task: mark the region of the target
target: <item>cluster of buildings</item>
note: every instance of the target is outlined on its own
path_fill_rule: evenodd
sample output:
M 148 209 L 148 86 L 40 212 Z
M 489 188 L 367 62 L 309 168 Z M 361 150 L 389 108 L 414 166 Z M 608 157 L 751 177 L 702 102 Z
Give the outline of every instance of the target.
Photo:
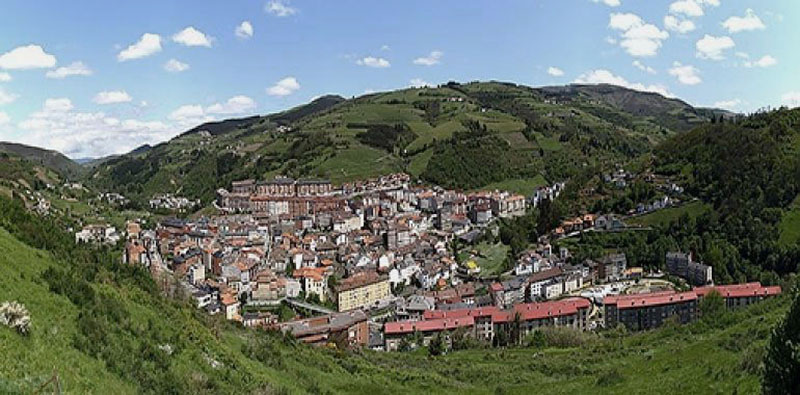
M 781 288 L 776 286 L 763 286 L 757 282 L 751 283 L 720 286 L 703 286 L 684 292 L 666 291 L 642 294 L 608 296 L 603 299 L 605 328 L 614 328 L 621 324 L 629 330 L 646 330 L 661 326 L 668 320 L 675 320 L 680 323 L 686 323 L 696 320 L 701 314 L 699 301 L 713 292 L 719 293 L 724 300 L 727 307 L 731 309 L 748 305 L 781 293 Z
M 502 191 L 463 192 L 410 184 L 407 174 L 395 174 L 336 187 L 326 180 L 298 180 L 281 177 L 266 181 L 246 180 L 233 182 L 229 190 L 219 189 L 216 204 L 223 214 L 190 221 L 173 218 L 163 219 L 153 230 L 143 230 L 136 222 L 127 224 L 124 263 L 147 266 L 157 279 L 176 278 L 197 307 L 247 326 L 274 327 L 309 344 L 330 344 L 397 350 L 405 341 L 426 345 L 434 335 L 443 334 L 448 338 L 454 332 L 492 343 L 500 333 L 523 336 L 544 325 L 590 329 L 598 326 L 599 302 L 577 296 L 586 284 L 617 282 L 635 277 L 624 254 L 612 254 L 575 264 L 564 247 L 555 252 L 544 237 L 537 246 L 518 255 L 511 271 L 498 278 L 475 278 L 475 268 L 453 255 L 453 239 L 472 242 L 493 228 L 493 220 L 524 215 L 528 206 L 557 197 L 564 184 L 539 189 L 531 198 Z M 656 327 L 672 316 L 686 323 L 698 317 L 698 300 L 714 289 L 721 293 L 730 307 L 745 305 L 780 292 L 779 288 L 748 284 L 725 287 L 704 287 L 682 293 L 671 291 L 641 295 L 608 296 L 602 299 L 603 321 L 608 328 L 621 324 L 636 330 Z M 711 283 L 711 274 L 687 255 L 668 254 L 668 267 L 697 286 Z M 588 215 L 565 221 L 571 231 L 598 227 L 613 228 L 617 217 Z M 280 323 L 274 308 L 287 303 L 297 311 L 322 314 Z
M 75 233 L 75 239 L 77 243 L 109 244 L 116 244 L 121 238 L 115 227 L 105 224 L 90 224 L 85 226 L 79 231 Z
M 692 258 L 692 253 L 671 252 L 666 253 L 666 270 L 669 274 L 683 278 L 688 282 L 693 285 L 699 286 L 713 283 L 713 271 L 711 266 L 699 262 L 695 262 Z
M 184 211 L 195 207 L 200 204 L 199 200 L 194 200 L 179 196 L 175 196 L 171 194 L 163 194 L 154 196 L 149 201 L 149 205 L 151 209 L 161 209 L 179 211 Z
M 453 239 L 471 232 L 482 233 L 494 219 L 524 215 L 527 203 L 525 196 L 499 191 L 466 193 L 438 188 L 410 186 L 407 174 L 394 174 L 335 188 L 326 180 L 297 180 L 281 177 L 265 181 L 246 180 L 233 182 L 230 191 L 220 189 L 216 203 L 224 214 L 190 221 L 172 218 L 161 221 L 154 230 L 129 237 L 124 256 L 127 263 L 147 265 L 153 273 L 170 273 L 181 279 L 199 307 L 211 313 L 224 313 L 227 318 L 245 321 L 245 312 L 277 305 L 288 300 L 304 300 L 343 312 L 384 308 L 394 304 L 393 289 L 410 287 L 422 293 L 439 291 L 463 283 L 460 266 L 449 247 Z

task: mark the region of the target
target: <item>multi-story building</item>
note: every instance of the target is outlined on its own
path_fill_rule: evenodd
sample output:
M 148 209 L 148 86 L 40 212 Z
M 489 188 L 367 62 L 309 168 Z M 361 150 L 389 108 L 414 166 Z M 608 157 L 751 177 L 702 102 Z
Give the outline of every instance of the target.
M 465 334 L 490 343 L 499 331 L 511 331 L 513 327 L 518 326 L 519 333 L 524 336 L 541 327 L 550 326 L 566 326 L 584 330 L 587 326 L 588 314 L 592 303 L 583 298 L 568 298 L 563 300 L 540 303 L 517 304 L 504 311 L 495 306 L 467 309 L 425 311 L 422 321 L 404 321 L 392 322 L 384 324 L 385 346 L 386 351 L 397 350 L 402 339 L 418 332 L 422 337 L 422 345 L 426 345 L 438 333 L 446 333 L 445 339 L 449 341 L 449 335 L 456 330 L 465 330 Z
M 780 294 L 782 289 L 778 286 L 763 286 L 758 282 L 751 283 L 717 286 L 706 286 L 697 288 L 694 290 L 701 299 L 710 293 L 715 291 L 719 293 L 725 301 L 726 306 L 730 309 L 734 309 L 758 302 L 766 298 Z
M 666 269 L 669 274 L 681 277 L 685 279 L 693 285 L 705 285 L 713 282 L 712 271 L 712 267 L 698 262 L 694 262 L 691 253 L 671 252 L 666 253 Z
M 391 295 L 390 283 L 388 277 L 381 276 L 374 272 L 362 272 L 343 280 L 336 288 L 336 292 L 339 311 L 347 311 L 360 308 L 368 308 L 374 306 L 376 302 L 383 300 Z
M 697 316 L 698 312 L 697 294 L 693 291 L 678 293 L 671 291 L 664 291 L 655 293 L 645 294 L 610 296 L 605 297 L 603 301 L 604 307 L 605 324 L 606 328 L 614 328 L 620 323 L 624 325 L 630 330 L 644 330 L 651 329 L 661 326 L 665 321 L 675 316 L 680 323 L 687 323 L 694 320 Z

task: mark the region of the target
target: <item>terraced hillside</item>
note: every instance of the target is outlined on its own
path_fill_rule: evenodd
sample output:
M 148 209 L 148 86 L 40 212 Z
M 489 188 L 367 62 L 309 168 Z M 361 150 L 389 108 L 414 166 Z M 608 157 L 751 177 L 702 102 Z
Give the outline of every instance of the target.
M 102 189 L 114 190 L 130 196 L 146 197 L 158 192 L 175 192 L 209 201 L 218 187 L 224 186 L 234 179 L 248 177 L 264 178 L 276 175 L 326 177 L 337 183 L 403 170 L 424 180 L 461 188 L 476 188 L 500 183 L 524 191 L 544 181 L 561 180 L 589 165 L 616 162 L 644 153 L 668 137 L 709 120 L 715 114 L 710 110 L 698 110 L 681 101 L 613 86 L 573 86 L 562 88 L 533 88 L 500 82 L 475 82 L 466 84 L 450 83 L 434 88 L 414 88 L 371 94 L 348 100 L 327 96 L 283 113 L 200 125 L 174 139 L 146 150 L 107 160 L 94 168 L 90 180 Z

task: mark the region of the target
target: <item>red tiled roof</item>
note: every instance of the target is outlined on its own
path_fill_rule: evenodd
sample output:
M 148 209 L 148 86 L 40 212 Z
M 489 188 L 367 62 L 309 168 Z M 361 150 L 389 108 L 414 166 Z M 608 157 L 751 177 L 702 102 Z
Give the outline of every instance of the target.
M 719 293 L 725 298 L 732 298 L 756 296 L 773 296 L 781 293 L 781 289 L 779 286 L 767 287 L 762 286 L 759 282 L 753 282 L 751 283 L 716 286 L 706 286 L 697 288 L 694 290 L 698 296 L 705 296 L 715 289 Z
M 499 308 L 495 306 L 487 306 L 489 307 L 484 307 L 468 309 L 444 310 L 427 310 L 423 312 L 423 319 L 427 320 L 436 319 L 453 318 L 468 317 L 466 316 L 479 317 L 490 316 L 498 312 Z
M 470 316 L 465 317 L 437 319 L 422 321 L 407 321 L 389 322 L 384 325 L 384 333 L 388 335 L 413 333 L 415 331 L 424 332 L 439 331 L 449 329 L 454 329 L 464 327 L 470 327 L 474 325 L 474 318 Z
M 577 314 L 580 309 L 587 309 L 591 307 L 591 302 L 584 298 L 579 298 L 569 298 L 561 300 L 539 303 L 528 303 L 515 305 L 512 311 L 509 310 L 508 319 L 513 320 L 518 313 L 521 321 L 530 321 L 544 318 L 565 316 Z
M 636 297 L 627 298 L 617 301 L 617 308 L 621 310 L 625 309 L 647 307 L 687 302 L 697 299 L 697 294 L 693 291 L 686 291 L 688 292 L 676 293 L 666 293 L 635 295 L 630 295 Z

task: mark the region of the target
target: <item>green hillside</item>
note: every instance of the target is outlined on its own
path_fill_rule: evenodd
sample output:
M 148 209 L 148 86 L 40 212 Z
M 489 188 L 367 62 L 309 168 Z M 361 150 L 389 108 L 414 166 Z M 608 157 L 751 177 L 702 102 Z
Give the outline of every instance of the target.
M 240 329 L 216 317 L 206 317 L 187 305 L 165 299 L 146 272 L 116 263 L 114 251 L 89 250 L 73 245 L 71 238 L 49 223 L 27 214 L 21 205 L 0 198 L 0 301 L 16 300 L 25 305 L 32 314 L 32 331 L 27 337 L 0 326 L 0 392 L 30 393 L 57 375 L 61 390 L 67 393 L 307 393 L 453 393 L 527 393 L 533 390 L 544 393 L 717 392 L 753 393 L 759 389 L 760 364 L 771 329 L 787 310 L 788 298 L 780 297 L 735 313 L 724 313 L 687 325 L 620 337 L 615 331 L 596 336 L 569 331 L 549 331 L 520 348 L 457 351 L 441 357 L 429 357 L 424 353 L 385 353 L 311 348 L 269 332 Z M 49 248 L 50 253 L 30 247 L 19 240 Z M 52 383 L 43 391 L 54 392 Z
M 654 145 L 695 125 L 710 121 L 707 113 L 676 100 L 614 86 L 573 86 L 561 88 L 534 88 L 501 82 L 475 82 L 466 84 L 450 83 L 434 88 L 414 88 L 371 94 L 348 100 L 335 96 L 325 96 L 305 105 L 278 114 L 217 122 L 199 126 L 170 141 L 145 150 L 106 160 L 92 168 L 91 183 L 103 190 L 113 190 L 132 197 L 145 198 L 157 193 L 172 192 L 211 201 L 217 188 L 227 186 L 231 180 L 249 177 L 265 178 L 279 174 L 298 177 L 326 177 L 337 183 L 399 171 L 404 171 L 430 182 L 465 189 L 531 180 L 552 182 L 570 177 L 587 165 L 617 163 L 650 151 Z M 489 163 L 478 173 L 472 171 L 476 163 Z M 530 190 L 536 185 L 523 183 L 517 189 Z M 444 177 L 460 173 L 456 180 Z
M 65 156 L 59 152 L 15 143 L 5 142 L 0 142 L 0 152 L 5 153 L 13 154 L 26 159 L 33 163 L 41 165 L 56 171 L 66 177 L 73 179 L 77 179 L 84 175 L 85 172 L 83 167 Z

